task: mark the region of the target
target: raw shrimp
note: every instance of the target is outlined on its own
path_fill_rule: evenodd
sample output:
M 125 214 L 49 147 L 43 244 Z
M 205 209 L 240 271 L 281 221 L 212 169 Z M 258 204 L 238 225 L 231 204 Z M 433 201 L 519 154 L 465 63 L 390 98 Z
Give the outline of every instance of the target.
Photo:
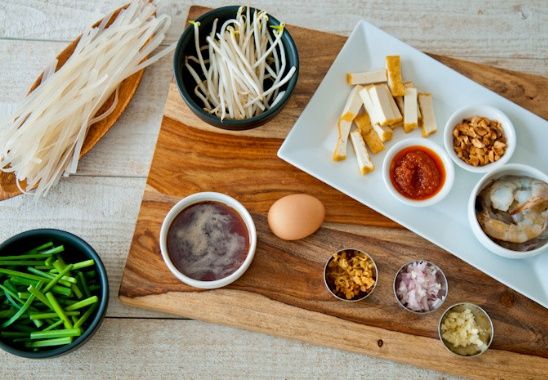
M 477 218 L 485 233 L 491 237 L 505 242 L 522 244 L 538 238 L 540 244 L 548 237 L 544 236 L 548 225 L 548 184 L 542 181 L 528 177 L 504 176 L 485 188 L 478 196 L 478 205 Z M 528 244 L 528 249 L 532 249 Z
M 542 181 L 528 177 L 506 176 L 495 181 L 491 186 L 489 193 L 489 197 L 492 203 L 492 208 L 502 211 L 508 212 L 512 214 L 534 207 L 542 203 L 548 202 L 548 185 Z
M 490 217 L 488 213 L 482 213 L 478 215 L 478 219 L 485 233 L 493 238 L 514 243 L 523 243 L 536 238 L 543 234 L 546 229 L 548 216 L 548 212 L 540 213 L 536 211 L 527 210 L 523 213 L 515 214 L 516 218 L 512 218 L 514 223 L 507 223 L 498 219 Z

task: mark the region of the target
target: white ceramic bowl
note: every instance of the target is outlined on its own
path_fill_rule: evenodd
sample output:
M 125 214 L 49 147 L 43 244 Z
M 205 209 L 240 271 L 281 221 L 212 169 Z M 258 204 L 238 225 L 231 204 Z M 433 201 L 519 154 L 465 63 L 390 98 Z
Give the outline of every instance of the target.
M 548 252 L 548 243 L 534 250 L 522 252 L 514 251 L 503 247 L 494 242 L 483 230 L 476 217 L 475 206 L 476 197 L 482 189 L 492 181 L 505 175 L 523 175 L 542 180 L 548 183 L 548 176 L 539 170 L 529 166 L 521 164 L 508 164 L 492 172 L 487 174 L 481 178 L 472 191 L 468 203 L 468 217 L 469 223 L 474 234 L 481 244 L 490 251 L 502 257 L 513 259 L 521 259 L 534 256 L 544 252 Z
M 254 257 L 257 240 L 257 235 L 255 225 L 251 216 L 245 207 L 239 202 L 233 198 L 227 195 L 215 192 L 202 192 L 193 194 L 184 198 L 172 207 L 166 216 L 162 225 L 160 233 L 160 245 L 162 257 L 170 271 L 182 282 L 193 287 L 204 289 L 213 289 L 223 287 L 235 281 L 242 276 L 249 267 Z M 189 277 L 180 272 L 174 265 L 169 256 L 167 248 L 167 236 L 169 228 L 177 215 L 184 209 L 194 204 L 208 201 L 220 202 L 234 209 L 242 218 L 246 226 L 249 233 L 249 250 L 243 263 L 235 272 L 228 276 L 217 280 L 207 281 L 197 280 Z
M 447 196 L 453 186 L 454 180 L 454 167 L 452 162 L 443 149 L 435 143 L 425 138 L 408 138 L 397 143 L 388 151 L 384 159 L 382 171 L 384 183 L 392 195 L 403 203 L 415 207 L 423 207 L 430 206 L 440 201 Z M 442 188 L 439 192 L 432 197 L 422 200 L 414 200 L 406 197 L 399 193 L 392 183 L 390 176 L 390 166 L 393 159 L 397 153 L 406 148 L 412 146 L 422 146 L 430 149 L 438 155 L 442 162 L 445 169 L 446 178 Z
M 459 109 L 450 116 L 445 125 L 444 130 L 444 145 L 448 154 L 457 165 L 466 170 L 475 173 L 484 173 L 499 168 L 508 162 L 514 153 L 516 145 L 516 133 L 513 124 L 507 116 L 501 111 L 491 106 L 485 105 L 478 105 L 474 106 L 469 106 Z M 465 119 L 473 117 L 474 116 L 482 116 L 491 120 L 495 120 L 500 122 L 505 134 L 507 141 L 507 147 L 505 153 L 498 161 L 482 166 L 476 167 L 465 162 L 457 156 L 453 148 L 453 137 L 452 133 L 455 126 L 460 123 Z

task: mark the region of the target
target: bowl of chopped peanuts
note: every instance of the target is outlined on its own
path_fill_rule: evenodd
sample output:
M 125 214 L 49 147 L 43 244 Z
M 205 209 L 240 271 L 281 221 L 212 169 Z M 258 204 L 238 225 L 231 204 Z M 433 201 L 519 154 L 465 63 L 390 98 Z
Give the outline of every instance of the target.
M 444 143 L 446 151 L 454 162 L 463 169 L 476 173 L 485 173 L 502 166 L 509 161 L 516 148 L 516 133 L 512 122 L 503 112 L 491 106 L 485 105 L 466 106 L 452 114 L 446 123 L 444 131 Z
M 378 272 L 376 264 L 370 255 L 359 249 L 351 249 L 347 248 L 339 251 L 332 255 L 327 261 L 324 268 L 324 280 L 326 287 L 331 294 L 336 298 L 343 301 L 355 302 L 367 298 L 374 290 L 378 282 Z

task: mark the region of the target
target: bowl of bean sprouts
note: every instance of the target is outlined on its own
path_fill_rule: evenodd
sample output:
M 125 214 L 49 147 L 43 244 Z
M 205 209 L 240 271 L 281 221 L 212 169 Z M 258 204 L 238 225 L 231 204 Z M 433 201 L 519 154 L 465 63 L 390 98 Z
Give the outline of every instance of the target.
M 282 109 L 289 99 L 297 82 L 299 70 L 299 60 L 296 44 L 284 24 L 265 12 L 251 7 L 237 6 L 225 6 L 206 13 L 190 23 L 178 41 L 174 56 L 174 72 L 177 85 L 182 98 L 193 112 L 206 123 L 223 129 L 234 130 L 243 130 L 255 128 L 269 121 Z

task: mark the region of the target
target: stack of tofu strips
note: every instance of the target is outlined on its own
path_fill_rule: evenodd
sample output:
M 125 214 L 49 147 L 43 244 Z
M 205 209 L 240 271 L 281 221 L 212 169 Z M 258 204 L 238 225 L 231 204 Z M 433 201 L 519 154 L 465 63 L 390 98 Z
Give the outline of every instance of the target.
M 368 152 L 375 154 L 384 149 L 384 143 L 392 139 L 394 129 L 401 126 L 407 134 L 420 126 L 424 137 L 428 137 L 437 130 L 436 120 L 434 114 L 431 93 L 419 93 L 412 82 L 404 82 L 402 78 L 400 56 L 386 56 L 386 68 L 367 72 L 348 73 L 346 79 L 348 84 L 353 86 L 338 122 L 338 137 L 332 160 L 339 161 L 346 159 L 347 145 L 349 136 L 354 148 L 361 174 L 366 174 L 373 171 L 374 167 Z M 357 127 L 352 129 L 353 123 Z

